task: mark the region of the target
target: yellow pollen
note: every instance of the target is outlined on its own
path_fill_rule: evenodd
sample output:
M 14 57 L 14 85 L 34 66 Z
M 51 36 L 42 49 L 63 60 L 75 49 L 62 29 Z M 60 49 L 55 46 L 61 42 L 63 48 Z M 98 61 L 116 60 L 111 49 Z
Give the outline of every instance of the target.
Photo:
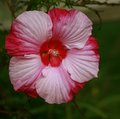
M 49 49 L 48 54 L 55 56 L 58 56 L 59 54 L 58 50 L 54 49 Z

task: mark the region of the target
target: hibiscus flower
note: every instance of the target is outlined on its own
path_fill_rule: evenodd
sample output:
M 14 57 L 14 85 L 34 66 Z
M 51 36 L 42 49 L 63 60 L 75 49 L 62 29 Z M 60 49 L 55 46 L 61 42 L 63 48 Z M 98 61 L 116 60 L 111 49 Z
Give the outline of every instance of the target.
M 51 103 L 55 103 L 59 104 L 68 102 L 72 100 L 74 94 L 78 92 L 84 85 L 88 81 L 97 76 L 98 71 L 99 61 L 98 45 L 96 39 L 92 35 L 92 23 L 90 19 L 83 13 L 77 10 L 71 9 L 73 10 L 67 10 L 55 8 L 47 12 L 48 14 L 41 11 L 27 11 L 18 16 L 13 22 L 10 33 L 6 38 L 6 47 L 8 54 L 12 56 L 10 61 L 9 72 L 11 82 L 15 90 L 19 92 L 24 92 L 30 96 L 35 97 L 39 96 L 45 99 L 46 102 Z

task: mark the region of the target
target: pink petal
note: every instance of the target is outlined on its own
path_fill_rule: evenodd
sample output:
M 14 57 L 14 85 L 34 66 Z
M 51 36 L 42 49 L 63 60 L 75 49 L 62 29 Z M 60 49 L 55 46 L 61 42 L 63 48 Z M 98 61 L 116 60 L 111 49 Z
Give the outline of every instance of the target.
M 73 48 L 82 48 L 85 44 L 89 37 L 90 37 L 92 28 L 92 23 L 88 17 L 86 15 L 79 11 L 75 10 L 71 10 L 69 11 L 57 8 L 55 8 L 51 10 L 48 13 L 50 16 L 52 20 L 53 24 L 53 39 L 61 40 L 66 47 L 70 49 Z
M 40 46 L 44 41 L 50 39 L 52 36 L 52 23 L 50 17 L 46 13 L 38 11 L 27 11 L 18 16 L 14 21 L 12 25 L 10 34 L 6 37 L 6 48 L 9 54 L 14 56 L 19 55 L 19 56 L 27 54 L 37 54 L 39 52 Z
M 24 92 L 33 97 L 36 97 L 37 95 L 35 88 L 35 83 L 38 78 L 41 74 L 41 69 L 42 71 L 43 66 L 41 62 L 40 57 L 37 55 L 28 55 L 30 56 L 19 57 L 15 57 L 11 58 L 10 62 L 10 66 L 9 68 L 10 72 L 9 72 L 11 83 L 12 83 L 15 90 L 19 92 Z
M 83 49 L 79 50 L 81 49 L 72 49 L 68 51 L 68 55 L 67 56 L 63 61 L 64 62 L 62 62 L 67 71 L 70 73 L 71 77 L 73 80 L 78 82 L 81 83 L 88 81 L 93 78 L 98 76 L 97 75 L 97 74 L 99 70 L 99 58 L 98 49 L 98 45 L 95 38 L 91 37 L 90 37 Z
M 36 88 L 37 92 L 39 95 L 40 96 L 45 99 L 45 101 L 52 104 L 52 103 L 56 103 L 58 104 L 67 102 L 72 100 L 73 94 L 73 93 L 77 93 L 78 90 L 83 87 L 83 84 L 77 83 L 72 80 L 71 79 L 69 75 L 62 67 L 63 66 L 61 66 L 57 68 L 53 67 L 46 67 L 42 72 L 43 76 L 38 80 L 37 80 L 36 84 Z

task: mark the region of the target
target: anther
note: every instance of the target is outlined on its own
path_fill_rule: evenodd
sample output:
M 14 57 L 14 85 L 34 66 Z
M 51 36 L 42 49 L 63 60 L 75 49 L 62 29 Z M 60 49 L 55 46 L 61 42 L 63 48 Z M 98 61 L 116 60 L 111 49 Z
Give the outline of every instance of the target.
M 55 56 L 58 56 L 59 54 L 58 50 L 54 49 L 49 49 L 48 54 Z

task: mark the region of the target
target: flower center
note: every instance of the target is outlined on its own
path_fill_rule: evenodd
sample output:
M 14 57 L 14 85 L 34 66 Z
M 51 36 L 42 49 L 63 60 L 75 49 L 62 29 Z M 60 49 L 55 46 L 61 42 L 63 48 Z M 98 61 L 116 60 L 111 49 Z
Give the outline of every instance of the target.
M 54 49 L 49 49 L 48 54 L 55 56 L 58 56 L 59 54 L 58 50 Z
M 56 67 L 60 65 L 63 58 L 64 59 L 66 57 L 67 51 L 66 47 L 64 46 L 63 45 L 60 41 L 54 40 L 49 40 L 51 41 L 47 41 L 43 43 L 40 49 L 40 53 L 41 59 L 44 65 L 49 65 L 49 64 L 54 67 Z

